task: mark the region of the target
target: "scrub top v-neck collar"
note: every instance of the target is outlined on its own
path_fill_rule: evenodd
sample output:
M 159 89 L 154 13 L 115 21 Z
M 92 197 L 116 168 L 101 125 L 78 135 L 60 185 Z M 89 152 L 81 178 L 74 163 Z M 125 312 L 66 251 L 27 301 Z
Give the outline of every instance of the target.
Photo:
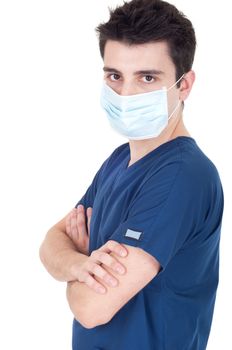
M 126 148 L 128 153 L 123 162 L 121 170 L 125 172 L 130 172 L 137 168 L 138 166 L 142 166 L 145 162 L 155 155 L 158 155 L 172 147 L 174 144 L 178 143 L 180 139 L 185 139 L 190 141 L 191 142 L 196 143 L 195 139 L 191 137 L 187 136 L 179 136 L 166 142 L 162 144 L 153 150 L 152 150 L 142 157 L 129 166 L 128 166 L 130 159 L 130 152 L 129 141 L 126 145 Z

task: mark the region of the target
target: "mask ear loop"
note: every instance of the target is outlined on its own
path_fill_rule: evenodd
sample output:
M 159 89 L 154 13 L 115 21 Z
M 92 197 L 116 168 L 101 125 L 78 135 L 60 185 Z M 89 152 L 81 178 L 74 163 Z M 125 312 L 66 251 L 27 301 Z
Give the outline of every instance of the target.
M 181 101 L 179 100 L 176 107 L 174 109 L 170 116 L 168 118 L 168 122 L 170 119 L 174 114 L 179 107 L 181 103 Z
M 170 119 L 174 114 L 179 107 L 181 103 L 181 101 L 179 100 L 176 107 L 174 109 L 170 116 L 168 118 L 168 122 Z M 172 86 L 165 90 L 168 91 L 172 88 L 177 84 L 178 84 L 178 82 L 182 80 L 182 79 L 185 75 L 185 72 Z
M 185 72 L 172 86 L 167 89 L 167 91 L 168 91 L 173 88 L 177 83 L 178 85 L 178 82 L 182 80 L 185 75 Z

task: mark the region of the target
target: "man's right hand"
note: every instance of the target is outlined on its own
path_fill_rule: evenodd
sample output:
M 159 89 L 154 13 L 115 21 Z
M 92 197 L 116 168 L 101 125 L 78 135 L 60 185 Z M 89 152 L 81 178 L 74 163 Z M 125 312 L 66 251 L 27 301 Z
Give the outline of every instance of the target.
M 93 251 L 89 257 L 80 265 L 76 274 L 78 281 L 84 283 L 93 290 L 98 293 L 103 294 L 107 291 L 104 285 L 97 281 L 94 277 L 94 275 L 98 277 L 111 287 L 116 287 L 118 284 L 118 280 L 111 274 L 104 269 L 104 265 L 110 268 L 115 272 L 121 275 L 126 274 L 126 268 L 116 259 L 109 254 L 112 252 L 121 257 L 126 257 L 128 253 L 127 249 L 121 244 L 113 240 L 109 240 L 105 245 L 98 249 Z

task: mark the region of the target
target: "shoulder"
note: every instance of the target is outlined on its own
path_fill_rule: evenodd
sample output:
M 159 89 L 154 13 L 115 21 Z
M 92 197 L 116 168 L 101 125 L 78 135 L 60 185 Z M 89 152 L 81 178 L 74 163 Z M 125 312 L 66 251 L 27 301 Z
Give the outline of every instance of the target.
M 214 184 L 220 185 L 220 177 L 217 169 L 215 165 L 212 161 L 204 152 L 198 145 L 195 141 L 190 143 L 186 142 L 182 142 L 180 139 L 179 143 L 180 161 L 180 169 L 179 173 L 181 180 L 186 181 L 190 183 L 196 183 L 200 186 L 210 186 Z
M 200 148 L 194 139 L 190 138 L 178 138 L 174 144 L 174 147 L 170 147 L 160 159 L 158 163 L 157 162 L 152 166 L 143 179 L 141 189 L 149 188 L 149 193 L 153 194 L 151 190 L 168 195 L 171 191 L 175 190 L 175 191 L 186 195 L 186 197 L 197 196 L 201 192 L 207 193 L 212 191 L 212 188 L 216 188 L 220 189 L 221 183 L 218 171 L 214 164 Z
M 117 147 L 112 151 L 108 157 L 104 162 L 104 171 L 111 171 L 112 168 L 114 168 L 124 160 L 128 155 L 130 151 L 129 147 L 129 143 L 124 143 Z
M 122 144 L 115 148 L 111 155 L 111 158 L 115 158 L 127 155 L 130 151 L 129 144 L 128 142 L 123 144 Z
M 101 171 L 102 171 L 109 167 L 113 163 L 116 161 L 117 161 L 124 156 L 125 156 L 128 151 L 129 147 L 129 144 L 127 143 L 125 143 L 117 147 L 112 151 L 111 152 L 108 156 L 104 161 L 101 166 Z
M 111 152 L 109 156 L 107 157 L 106 161 L 108 161 L 108 163 L 122 156 L 123 155 L 128 154 L 129 150 L 129 144 L 128 142 L 123 144 L 122 144 L 117 147 L 112 151 Z
M 203 211 L 209 211 L 209 208 L 214 208 L 218 207 L 220 211 L 223 207 L 224 199 L 223 190 L 219 173 L 216 166 L 213 162 L 195 142 L 190 145 L 186 145 L 186 143 L 180 143 L 180 159 L 179 170 L 174 185 L 174 193 L 181 195 L 182 202 L 191 202 L 192 207 L 199 208 Z

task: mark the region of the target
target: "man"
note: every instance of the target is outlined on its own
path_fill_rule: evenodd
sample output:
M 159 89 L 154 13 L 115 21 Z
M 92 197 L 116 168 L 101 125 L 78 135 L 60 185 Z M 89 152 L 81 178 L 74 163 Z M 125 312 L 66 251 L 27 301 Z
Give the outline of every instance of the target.
M 74 315 L 73 328 L 73 349 L 78 350 L 102 349 L 107 350 L 202 350 L 206 348 L 211 325 L 218 281 L 220 232 L 223 212 L 223 190 L 216 167 L 201 150 L 184 125 L 183 116 L 184 102 L 190 94 L 195 78 L 192 68 L 196 43 L 194 30 L 190 21 L 171 4 L 158 0 L 132 0 L 111 11 L 109 21 L 100 25 L 97 29 L 104 66 L 104 79 L 101 98 L 101 104 L 111 125 L 116 131 L 130 140 L 116 148 L 102 164 L 89 187 L 74 209 L 49 230 L 40 249 L 41 259 L 50 274 L 60 281 L 67 281 L 67 300 Z

